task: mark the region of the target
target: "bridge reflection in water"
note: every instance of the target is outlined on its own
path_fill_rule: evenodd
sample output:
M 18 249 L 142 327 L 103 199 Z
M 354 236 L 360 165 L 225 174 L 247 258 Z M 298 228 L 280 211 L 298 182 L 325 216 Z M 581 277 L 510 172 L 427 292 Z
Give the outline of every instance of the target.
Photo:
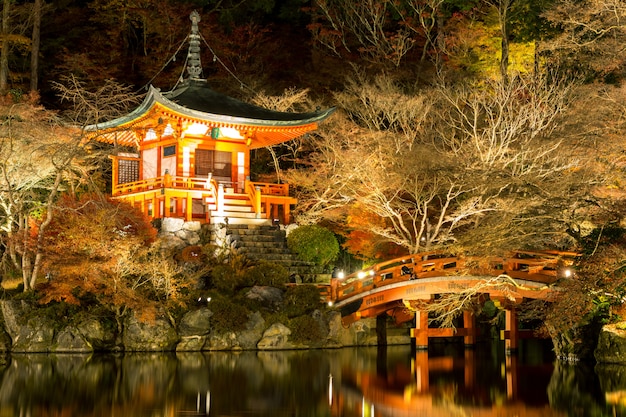
M 409 345 L 391 346 L 385 349 L 367 347 L 320 350 L 217 352 L 139 353 L 118 355 L 23 354 L 0 357 L 0 416 L 75 417 L 129 416 L 136 417 L 237 417 L 313 417 L 496 416 L 541 417 L 626 416 L 626 408 L 617 397 L 626 391 L 625 366 L 613 366 L 600 369 L 593 365 L 555 363 L 550 344 L 537 340 L 524 340 L 517 355 L 507 358 L 500 341 L 478 343 L 474 350 L 465 351 L 462 343 L 432 343 L 427 351 L 415 351 Z
M 568 416 L 567 412 L 554 410 L 549 406 L 547 389 L 554 367 L 543 358 L 534 362 L 516 355 L 490 359 L 474 350 L 467 350 L 431 355 L 426 351 L 415 351 L 410 368 L 401 363 L 387 362 L 386 348 L 379 348 L 375 369 L 342 368 L 342 383 L 338 386 L 332 374 L 329 378 L 330 384 L 329 399 L 332 416 L 369 416 L 391 417 L 418 416 L 447 417 L 453 415 L 481 417 L 494 416 L 519 416 L 534 417 Z M 388 370 L 388 363 L 394 368 Z

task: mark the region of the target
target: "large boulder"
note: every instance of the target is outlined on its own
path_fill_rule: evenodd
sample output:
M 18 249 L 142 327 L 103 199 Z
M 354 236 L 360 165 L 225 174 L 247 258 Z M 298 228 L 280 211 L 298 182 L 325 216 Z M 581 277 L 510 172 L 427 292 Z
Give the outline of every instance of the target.
M 3 327 L 0 327 L 0 352 L 6 352 L 10 351 L 12 346 L 12 342 L 11 338 L 8 333 L 7 333 Z
M 626 363 L 626 329 L 622 328 L 619 324 L 611 324 L 603 326 L 598 339 L 598 343 L 594 352 L 594 355 L 597 362 L 604 363 Z
M 97 351 L 113 351 L 121 348 L 116 345 L 116 335 L 113 329 L 107 326 L 101 321 L 94 318 L 87 318 L 75 324 L 71 324 L 61 329 L 56 336 L 56 342 L 52 349 L 57 352 L 82 353 Z
M 256 347 L 261 350 L 270 350 L 293 349 L 298 347 L 288 340 L 291 333 L 291 330 L 281 323 L 275 323 L 264 332 L 262 337 Z
M 12 341 L 11 350 L 15 352 L 49 352 L 53 344 L 55 333 L 55 327 L 52 321 L 44 317 L 37 317 L 32 314 L 33 309 L 29 304 L 24 301 L 16 300 L 4 300 L 0 302 L 0 309 L 3 315 L 6 330 Z
M 180 336 L 204 336 L 209 334 L 211 328 L 210 325 L 210 318 L 213 314 L 208 308 L 204 307 L 186 313 L 182 318 L 178 327 Z
M 122 343 L 126 351 L 170 351 L 174 349 L 179 340 L 179 336 L 174 328 L 167 318 L 163 314 L 159 314 L 153 320 L 141 321 L 135 312 L 131 312 L 124 321 L 124 328 L 122 336 Z
M 78 322 L 76 326 L 78 331 L 94 351 L 105 351 L 118 350 L 120 347 L 116 345 L 116 330 L 102 321 L 92 317 L 89 317 Z
M 198 233 L 193 231 L 182 229 L 174 233 L 174 237 L 175 236 L 185 242 L 185 246 L 193 245 L 197 245 L 200 241 L 200 237 Z
M 244 330 L 239 332 L 237 336 L 237 347 L 246 350 L 255 349 L 259 341 L 262 337 L 266 326 L 265 321 L 259 312 L 255 312 L 249 315 L 249 319 Z
M 94 351 L 91 345 L 83 336 L 83 335 L 75 326 L 71 325 L 60 330 L 56 338 L 56 344 L 50 349 L 57 352 L 78 353 L 86 353 Z
M 265 329 L 265 321 L 259 312 L 255 312 L 249 315 L 248 320 L 244 329 L 238 332 L 212 333 L 210 334 L 207 350 L 251 350 L 255 349 L 258 342 L 261 338 Z
M 55 333 L 54 327 L 54 323 L 45 319 L 30 319 L 20 327 L 18 333 L 13 337 L 12 352 L 49 352 L 53 345 Z
M 328 337 L 326 343 L 327 347 L 338 347 L 351 346 L 355 344 L 353 338 L 352 332 L 345 329 L 341 321 L 341 315 L 339 311 L 333 311 L 328 313 L 329 330 Z
M 224 332 L 226 333 L 215 334 L 211 334 L 208 341 L 207 346 L 207 350 L 216 351 L 228 350 L 232 350 L 239 346 L 237 340 L 237 336 L 235 332 Z
M 7 332 L 13 340 L 19 333 L 19 329 L 24 321 L 26 320 L 26 311 L 30 311 L 30 307 L 25 301 L 15 300 L 0 300 L 0 310 L 2 313 L 4 325 Z
M 180 341 L 176 347 L 177 352 L 196 351 L 201 351 L 205 349 L 210 331 L 210 318 L 213 314 L 208 308 L 204 307 L 187 313 L 182 318 L 178 327 L 178 332 L 180 337 Z
M 171 217 L 166 217 L 161 220 L 161 226 L 160 233 L 175 233 L 183 229 L 185 223 L 184 219 Z
M 578 325 L 566 330 L 556 329 L 546 322 L 546 326 L 553 342 L 556 357 L 563 361 L 574 362 L 584 360 L 593 360 L 594 356 L 594 350 L 601 327 L 595 324 Z
M 273 309 L 282 304 L 284 295 L 283 290 L 275 287 L 267 286 L 253 286 L 246 294 L 246 298 L 258 301 L 262 304 L 267 306 Z
M 187 246 L 199 244 L 200 240 L 201 225 L 198 221 L 185 222 L 183 219 L 170 217 L 161 218 L 159 235 L 161 238 L 161 248 L 164 250 L 181 249 Z

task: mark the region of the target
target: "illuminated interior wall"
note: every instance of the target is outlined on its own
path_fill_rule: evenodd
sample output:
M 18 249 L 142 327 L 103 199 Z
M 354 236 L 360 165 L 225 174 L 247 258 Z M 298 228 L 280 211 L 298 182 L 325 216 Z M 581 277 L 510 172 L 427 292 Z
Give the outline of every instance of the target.
M 157 177 L 158 156 L 158 148 L 152 148 L 150 149 L 144 149 L 142 152 L 142 179 L 148 179 Z

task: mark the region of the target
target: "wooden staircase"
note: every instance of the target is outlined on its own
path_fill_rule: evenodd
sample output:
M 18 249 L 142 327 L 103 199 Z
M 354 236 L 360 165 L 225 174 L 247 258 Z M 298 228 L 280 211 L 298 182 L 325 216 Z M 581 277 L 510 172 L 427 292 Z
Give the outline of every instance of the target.
M 211 196 L 206 199 L 207 207 L 209 211 L 209 221 L 211 224 L 244 225 L 254 225 L 259 226 L 264 225 L 271 226 L 272 220 L 266 218 L 265 212 L 265 208 L 261 206 L 262 212 L 260 216 L 257 215 L 247 194 L 236 193 L 231 189 L 226 189 L 224 195 L 224 203 L 221 212 L 217 206 L 215 197 Z
M 268 261 L 282 265 L 295 279 L 299 277 L 302 282 L 313 282 L 318 275 L 313 272 L 315 268 L 314 264 L 299 260 L 295 254 L 291 253 L 287 245 L 286 232 L 278 227 L 269 225 L 239 224 L 229 222 L 226 230 L 227 242 L 239 253 L 251 259 Z M 212 231 L 212 240 L 215 240 L 214 235 L 215 231 Z M 220 225 L 213 226 L 213 228 L 225 226 Z

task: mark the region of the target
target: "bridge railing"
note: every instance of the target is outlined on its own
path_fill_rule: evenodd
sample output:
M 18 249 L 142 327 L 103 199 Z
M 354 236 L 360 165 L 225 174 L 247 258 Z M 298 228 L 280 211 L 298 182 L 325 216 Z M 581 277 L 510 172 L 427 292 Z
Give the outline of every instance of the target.
M 329 301 L 336 302 L 369 290 L 403 281 L 433 277 L 458 275 L 491 276 L 497 276 L 505 274 L 513 278 L 551 284 L 565 274 L 566 269 L 578 254 L 571 252 L 543 251 L 516 251 L 505 257 L 477 258 L 469 257 L 460 257 L 442 253 L 433 252 L 410 255 L 397 258 L 377 264 L 369 268 L 353 273 L 342 279 L 336 278 L 331 279 L 329 295 Z

